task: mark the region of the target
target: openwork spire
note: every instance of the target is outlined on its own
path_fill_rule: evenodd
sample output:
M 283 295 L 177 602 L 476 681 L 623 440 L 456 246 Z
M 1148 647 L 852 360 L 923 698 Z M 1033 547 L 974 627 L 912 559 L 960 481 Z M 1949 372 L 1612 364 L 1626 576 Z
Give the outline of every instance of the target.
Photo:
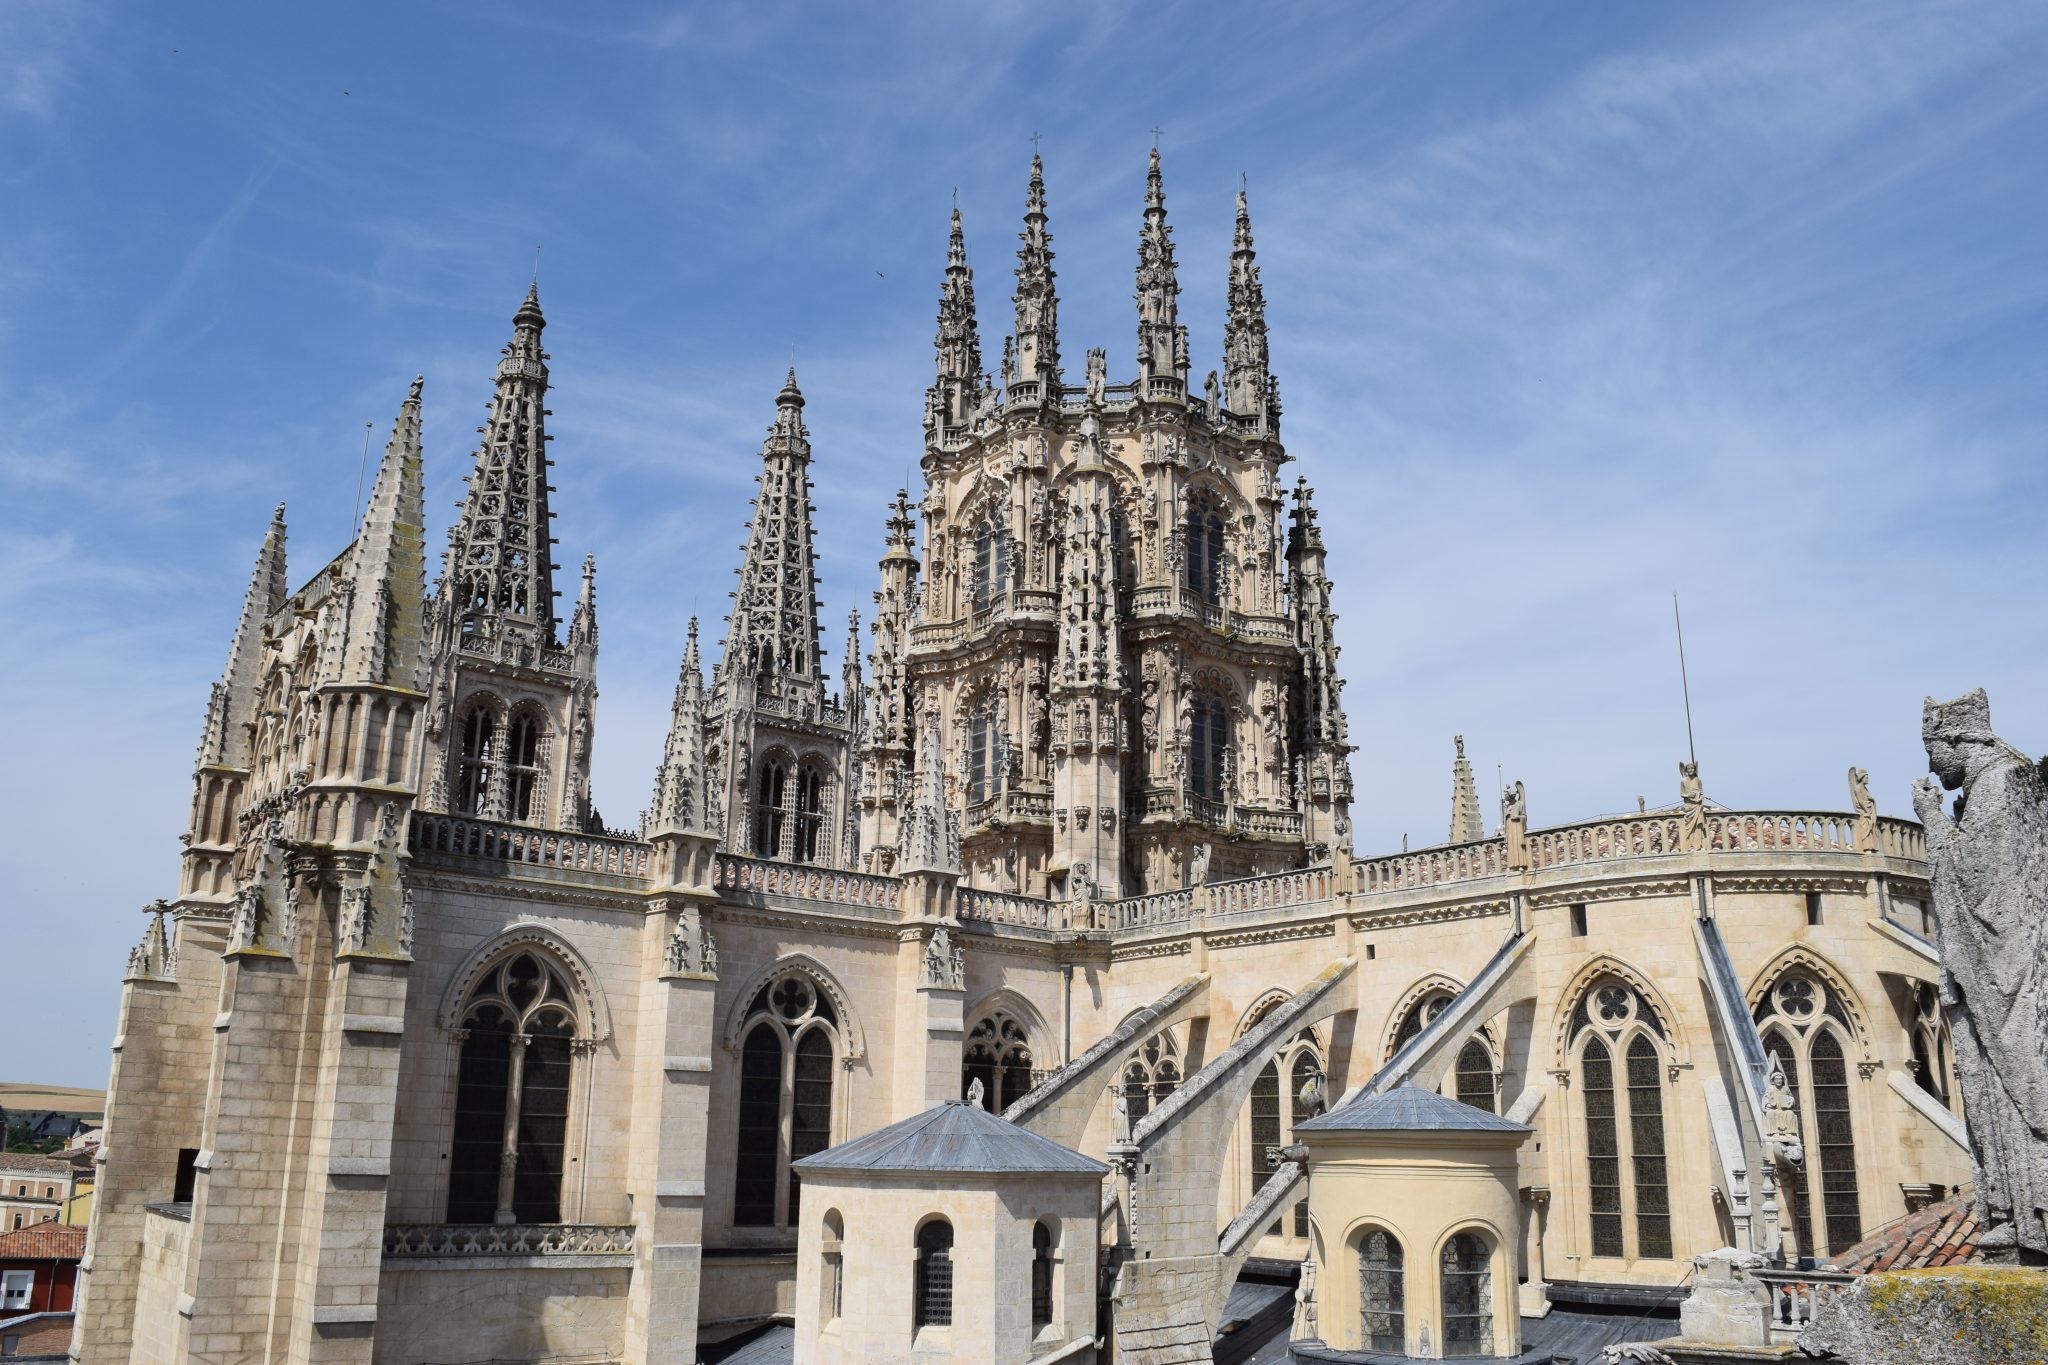
M 583 561 L 581 585 L 569 628 L 568 645 L 571 650 L 588 650 L 595 653 L 598 640 L 598 632 L 595 601 L 595 571 L 594 556 L 587 553 Z
M 1465 754 L 1463 738 L 1459 735 L 1454 737 L 1456 755 L 1453 770 L 1453 798 L 1448 841 L 1453 844 L 1477 841 L 1485 837 L 1484 825 L 1475 785 L 1473 770 Z
M 1305 478 L 1297 479 L 1287 551 L 1290 577 L 1289 600 L 1304 677 L 1295 700 L 1300 709 L 1296 743 L 1303 748 L 1319 747 L 1336 751 L 1339 757 L 1348 751 L 1348 728 L 1341 701 L 1342 679 L 1337 666 L 1339 650 L 1333 630 L 1337 616 L 1332 605 L 1332 586 L 1326 569 L 1324 544 L 1310 486 Z
M 1177 323 L 1178 286 L 1171 228 L 1167 225 L 1159 149 L 1155 145 L 1150 155 L 1145 206 L 1138 250 L 1136 302 L 1138 307 L 1138 363 L 1141 379 L 1172 377 L 1185 381 L 1186 368 L 1184 330 Z
M 199 765 L 247 769 L 251 761 L 249 731 L 260 674 L 264 625 L 284 604 L 287 599 L 285 506 L 278 504 L 259 551 L 221 679 L 211 688 L 197 761 Z
M 817 652 L 820 633 L 808 470 L 811 448 L 801 414 L 805 403 L 792 368 L 776 400 L 777 410 L 762 449 L 763 468 L 720 669 L 723 675 L 737 670 L 765 682 L 778 679 L 814 682 L 819 679 Z
M 982 362 L 976 319 L 972 271 L 967 259 L 961 213 L 956 206 L 952 213 L 947 266 L 940 296 L 935 344 L 937 383 L 935 392 L 950 425 L 963 424 L 980 390 Z
M 1271 382 L 1265 304 L 1254 248 L 1246 195 L 1241 189 L 1237 197 L 1237 215 L 1228 286 L 1225 340 L 1225 399 L 1228 410 L 1237 417 L 1260 417 L 1267 412 Z
M 545 424 L 548 372 L 541 338 L 545 323 L 534 285 L 514 315 L 512 338 L 504 349 L 496 373 L 496 388 L 459 520 L 452 529 L 441 589 L 444 610 L 453 613 L 463 637 L 512 637 L 530 645 L 554 645 L 556 634 Z
M 1047 390 L 1061 382 L 1057 335 L 1057 307 L 1045 195 L 1042 158 L 1033 156 L 1016 278 L 1015 369 L 1018 382 L 1042 384 L 1041 396 L 1052 397 Z
M 351 587 L 340 682 L 418 688 L 424 683 L 424 533 L 421 434 L 422 379 L 416 377 L 401 407 L 374 484 L 349 567 Z

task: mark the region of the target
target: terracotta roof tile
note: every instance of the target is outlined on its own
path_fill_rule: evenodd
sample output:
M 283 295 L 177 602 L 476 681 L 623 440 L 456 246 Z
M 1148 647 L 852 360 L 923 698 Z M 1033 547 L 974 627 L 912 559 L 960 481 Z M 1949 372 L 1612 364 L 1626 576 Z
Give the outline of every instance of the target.
M 0 1171 L 30 1172 L 56 1174 L 68 1174 L 72 1168 L 69 1162 L 61 1158 L 31 1153 L 13 1152 L 0 1152 Z
M 83 1227 L 55 1222 L 45 1222 L 24 1227 L 0 1236 L 0 1259 L 79 1259 L 83 1255 L 87 1230 Z
M 1885 1227 L 1828 1261 L 1831 1268 L 1861 1274 L 1873 1271 L 1930 1268 L 1980 1262 L 1976 1241 L 1977 1230 L 1973 1195 L 1963 1194 L 1940 1201 Z

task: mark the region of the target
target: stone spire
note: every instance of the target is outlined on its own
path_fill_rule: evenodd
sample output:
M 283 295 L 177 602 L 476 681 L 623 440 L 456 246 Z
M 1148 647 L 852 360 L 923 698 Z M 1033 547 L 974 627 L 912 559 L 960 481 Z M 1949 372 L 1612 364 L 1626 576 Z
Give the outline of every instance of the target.
M 512 339 L 503 350 L 496 374 L 496 389 L 458 522 L 453 527 L 440 590 L 443 608 L 463 637 L 510 637 L 532 647 L 556 644 L 552 551 L 553 547 L 545 426 L 548 373 L 541 337 L 545 324 L 534 285 L 515 314 Z
M 1237 217 L 1228 284 L 1225 341 L 1225 405 L 1230 413 L 1240 418 L 1261 419 L 1269 410 L 1268 398 L 1272 390 L 1264 297 L 1256 260 L 1246 196 L 1242 189 L 1237 196 Z
M 1463 738 L 1459 735 L 1454 737 L 1456 755 L 1453 770 L 1453 798 L 1448 842 L 1454 844 L 1473 842 L 1485 838 L 1484 824 L 1476 791 L 1473 771 L 1465 754 Z
M 848 634 L 842 666 L 842 698 L 848 706 L 859 706 L 862 690 L 862 672 L 860 660 L 860 618 L 858 610 L 854 609 L 848 612 Z
M 568 636 L 568 645 L 572 652 L 596 652 L 598 640 L 594 582 L 595 575 L 594 556 L 586 554 L 582 567 L 582 578 L 577 603 L 572 616 Z
M 776 400 L 777 411 L 762 450 L 763 467 L 719 671 L 719 675 L 816 684 L 821 676 L 817 661 L 820 633 L 808 470 L 811 448 L 802 418 L 804 401 L 792 366 Z
M 1289 604 L 1302 671 L 1300 685 L 1293 691 L 1293 751 L 1301 761 L 1306 836 L 1309 842 L 1349 849 L 1348 803 L 1352 793 L 1347 722 L 1341 699 L 1343 681 L 1339 672 L 1331 582 L 1326 570 L 1325 549 L 1309 484 L 1298 478 L 1288 542 Z
M 705 799 L 705 694 L 699 650 L 698 621 L 693 615 L 689 623 L 686 647 L 672 704 L 672 716 L 662 765 L 657 774 L 650 814 L 650 829 L 674 828 L 692 832 L 712 829 L 711 818 Z
M 1034 154 L 1027 196 L 1027 205 L 1016 274 L 1015 372 L 1018 383 L 1040 383 L 1040 396 L 1049 400 L 1057 396 L 1049 391 L 1061 382 L 1057 332 L 1057 307 L 1044 186 L 1042 159 Z
M 975 309 L 972 271 L 967 259 L 961 213 L 956 206 L 952 212 L 948 259 L 939 304 L 935 347 L 937 380 L 933 392 L 942 425 L 962 426 L 978 397 L 983 370 Z
M 1138 340 L 1138 367 L 1141 381 L 1157 378 L 1174 378 L 1185 384 L 1185 330 L 1177 323 L 1177 297 L 1179 290 L 1170 228 L 1167 224 L 1159 148 L 1155 146 L 1150 153 L 1145 207 L 1139 242 L 1137 274 Z
M 1055 858 L 1069 869 L 1068 895 L 1092 888 L 1106 896 L 1122 895 L 1122 757 L 1130 742 L 1125 731 L 1121 620 L 1116 583 L 1115 530 L 1117 483 L 1103 453 L 1104 440 L 1096 414 L 1089 411 L 1078 424 L 1076 460 L 1063 479 L 1063 506 L 1058 515 L 1060 616 L 1049 688 L 1053 713 L 1050 734 L 1056 830 L 1065 812 L 1067 824 L 1055 839 Z
M 373 684 L 418 689 L 425 681 L 425 584 L 421 402 L 423 379 L 415 378 L 397 417 L 367 505 L 362 528 L 353 548 L 349 573 L 350 586 L 341 665 L 336 681 L 346 684 Z
M 902 817 L 898 872 L 937 872 L 957 875 L 962 871 L 958 815 L 948 807 L 945 792 L 945 762 L 938 715 L 932 714 L 919 743 L 914 785 Z
M 920 567 L 914 546 L 914 519 L 906 491 L 900 489 L 889 510 L 872 627 L 872 670 L 863 715 L 860 750 L 860 841 L 871 871 L 886 872 L 898 846 L 899 785 L 908 770 L 914 738 L 910 731 L 911 691 L 907 664 Z
M 200 767 L 248 768 L 251 762 L 249 729 L 261 675 L 263 636 L 266 622 L 282 607 L 287 599 L 285 506 L 279 503 L 262 542 L 222 676 L 211 688 L 198 755 Z

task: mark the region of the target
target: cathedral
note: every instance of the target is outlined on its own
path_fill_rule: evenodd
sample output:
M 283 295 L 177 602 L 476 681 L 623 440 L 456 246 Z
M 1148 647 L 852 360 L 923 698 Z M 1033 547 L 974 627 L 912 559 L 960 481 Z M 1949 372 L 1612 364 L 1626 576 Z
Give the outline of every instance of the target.
M 150 905 L 126 970 L 74 1360 L 678 1362 L 771 1323 L 794 1327 L 797 1358 L 1208 1361 L 1231 1288 L 1248 1265 L 1299 1276 L 1297 1337 L 1396 1357 L 1518 1357 L 1524 1326 L 1570 1304 L 1672 1305 L 1698 1254 L 1733 1246 L 1788 1265 L 1832 1255 L 1969 1179 L 1917 823 L 1881 817 L 1854 768 L 1844 811 L 1727 810 L 1686 763 L 1670 804 L 1537 826 L 1515 782 L 1490 832 L 1459 742 L 1441 844 L 1378 854 L 1353 850 L 1348 814 L 1354 761 L 1323 540 L 1311 487 L 1289 478 L 1250 212 L 1238 194 L 1220 367 L 1194 379 L 1158 152 L 1152 152 L 1137 231 L 1135 371 L 1112 383 L 1107 347 L 1064 363 L 1044 167 L 1030 165 L 1009 333 L 987 369 L 960 212 L 951 218 L 917 488 L 887 504 L 871 615 L 854 612 L 835 679 L 813 555 L 812 436 L 794 371 L 775 395 L 733 605 L 714 659 L 690 624 L 666 738 L 637 829 L 606 829 L 591 801 L 600 655 L 595 560 L 586 555 L 563 618 L 549 481 L 577 476 L 550 448 L 546 324 L 536 287 L 515 310 L 464 500 L 430 587 L 419 380 L 402 400 L 353 544 L 325 566 L 287 573 L 284 509 L 271 522 L 202 727 L 176 891 Z

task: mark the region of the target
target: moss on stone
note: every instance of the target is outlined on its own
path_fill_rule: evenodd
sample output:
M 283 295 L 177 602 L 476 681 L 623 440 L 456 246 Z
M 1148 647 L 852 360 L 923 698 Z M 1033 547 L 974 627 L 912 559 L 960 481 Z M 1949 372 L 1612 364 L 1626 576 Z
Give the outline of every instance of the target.
M 2014 1267 L 1975 1266 L 1877 1273 L 1864 1277 L 1830 1306 L 1842 1335 L 1830 1344 L 1845 1360 L 1955 1362 L 2048 1365 L 2048 1272 Z

